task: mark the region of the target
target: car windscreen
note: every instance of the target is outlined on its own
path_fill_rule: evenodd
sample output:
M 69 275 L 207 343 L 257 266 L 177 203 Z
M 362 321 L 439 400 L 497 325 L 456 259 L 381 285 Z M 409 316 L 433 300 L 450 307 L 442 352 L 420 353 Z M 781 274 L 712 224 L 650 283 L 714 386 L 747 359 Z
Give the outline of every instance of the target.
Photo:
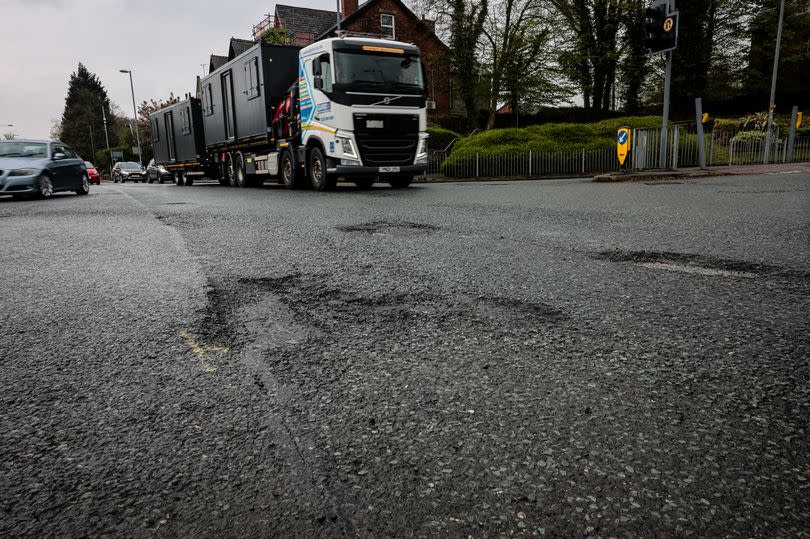
M 87 169 L 91 169 L 94 168 L 93 164 L 88 161 L 85 161 L 84 164 Z
M 140 170 L 141 166 L 137 163 L 131 162 L 125 162 L 120 164 L 120 168 L 126 170 Z
M 0 144 L 0 157 L 17 157 L 44 158 L 48 158 L 48 152 L 47 143 L 40 143 L 13 141 L 2 141 Z
M 423 73 L 419 57 L 415 55 L 385 54 L 376 54 L 358 51 L 336 51 L 336 84 L 344 85 L 377 87 L 381 88 L 422 91 L 424 87 Z

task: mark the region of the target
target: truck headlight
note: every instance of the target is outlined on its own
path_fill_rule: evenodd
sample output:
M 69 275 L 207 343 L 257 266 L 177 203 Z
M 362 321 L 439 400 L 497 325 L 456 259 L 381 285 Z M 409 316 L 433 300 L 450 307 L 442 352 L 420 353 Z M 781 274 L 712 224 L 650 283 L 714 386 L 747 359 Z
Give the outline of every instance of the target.
M 353 159 L 340 159 L 340 165 L 349 166 L 356 166 L 360 165 L 360 161 Z
M 349 157 L 357 159 L 357 156 L 353 144 L 350 138 L 346 137 L 338 137 L 338 142 L 340 143 L 343 154 Z
M 11 170 L 9 174 L 10 177 L 21 176 L 32 176 L 36 174 L 36 170 L 32 168 L 26 168 L 20 169 Z
M 426 137 L 421 137 L 419 143 L 417 151 L 416 160 L 417 163 L 427 163 L 427 141 L 428 137 L 424 136 Z

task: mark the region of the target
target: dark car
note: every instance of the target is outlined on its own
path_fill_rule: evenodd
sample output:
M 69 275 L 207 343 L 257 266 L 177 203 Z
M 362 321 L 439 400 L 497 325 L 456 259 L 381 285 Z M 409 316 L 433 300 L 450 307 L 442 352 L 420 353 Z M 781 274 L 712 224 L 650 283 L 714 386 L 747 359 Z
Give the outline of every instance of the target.
M 141 181 L 146 182 L 146 178 L 144 169 L 139 163 L 133 162 L 117 162 L 112 169 L 112 178 L 115 183 L 119 182 L 124 183 L 129 180 L 136 182 Z
M 83 161 L 68 147 L 59 141 L 24 139 L 0 141 L 0 195 L 12 195 L 16 197 L 29 195 L 38 195 L 44 198 L 50 197 L 55 192 L 72 191 L 79 195 L 87 195 L 90 189 L 88 173 Z
M 89 181 L 92 184 L 101 185 L 101 176 L 100 174 L 92 163 L 86 160 L 84 163 L 88 173 Z
M 162 184 L 166 180 L 172 180 L 172 174 L 162 165 L 157 165 L 154 159 L 151 159 L 146 168 L 146 176 L 149 184 L 155 181 Z

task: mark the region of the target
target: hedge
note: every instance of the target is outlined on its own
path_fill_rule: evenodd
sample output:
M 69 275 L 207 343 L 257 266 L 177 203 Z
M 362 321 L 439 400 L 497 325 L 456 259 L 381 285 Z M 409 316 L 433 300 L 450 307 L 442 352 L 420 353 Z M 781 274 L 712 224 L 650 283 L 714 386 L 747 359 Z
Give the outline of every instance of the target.
M 426 129 L 429 136 L 428 144 L 430 151 L 442 151 L 455 139 L 461 139 L 462 135 L 454 131 L 440 127 L 435 126 L 431 126 Z

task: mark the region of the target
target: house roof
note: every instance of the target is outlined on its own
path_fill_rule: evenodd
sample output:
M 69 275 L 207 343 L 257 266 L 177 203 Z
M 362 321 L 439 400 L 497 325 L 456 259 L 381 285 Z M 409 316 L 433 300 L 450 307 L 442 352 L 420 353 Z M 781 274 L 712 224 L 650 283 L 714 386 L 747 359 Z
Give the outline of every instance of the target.
M 211 54 L 210 58 L 209 67 L 209 73 L 214 71 L 223 65 L 228 62 L 228 56 L 223 56 Z
M 434 36 L 444 49 L 450 50 L 448 46 L 436 36 L 434 30 L 430 28 L 400 0 L 390 0 L 396 4 L 423 29 Z M 340 24 L 349 23 L 362 16 L 372 6 L 380 2 L 382 0 L 368 0 L 355 11 L 343 19 Z M 337 30 L 337 24 L 334 23 L 317 37 L 317 40 L 323 39 Z
M 280 19 L 280 23 L 283 28 L 297 32 L 311 33 L 315 37 L 324 33 L 327 29 L 336 24 L 337 16 L 337 11 L 331 11 L 283 5 L 276 5 L 276 18 Z
M 229 52 L 228 59 L 230 60 L 240 55 L 252 47 L 256 44 L 253 40 L 249 40 L 237 38 L 230 38 Z

